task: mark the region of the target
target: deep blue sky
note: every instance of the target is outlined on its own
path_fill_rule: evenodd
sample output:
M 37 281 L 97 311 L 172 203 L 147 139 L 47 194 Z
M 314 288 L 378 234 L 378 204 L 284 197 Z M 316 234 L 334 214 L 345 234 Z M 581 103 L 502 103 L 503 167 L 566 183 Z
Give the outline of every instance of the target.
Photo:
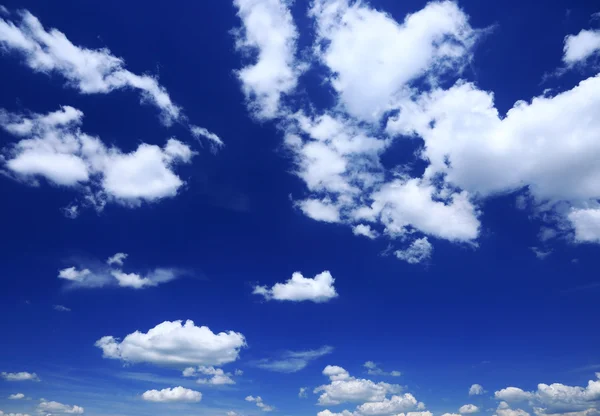
M 314 221 L 301 213 L 290 200 L 304 197 L 305 184 L 292 174 L 293 164 L 274 122 L 252 120 L 234 71 L 243 65 L 230 30 L 241 25 L 233 5 L 227 1 L 175 3 L 22 0 L 3 2 L 8 10 L 27 9 L 47 27 L 62 30 L 75 45 L 93 49 L 107 46 L 133 73 L 158 75 L 161 83 L 192 122 L 218 134 L 226 145 L 215 154 L 193 139 L 183 125 L 161 126 L 153 106 L 139 104 L 139 96 L 132 90 L 86 95 L 65 86 L 61 76 L 35 73 L 9 52 L 0 55 L 0 107 L 8 111 L 46 113 L 66 104 L 84 111 L 83 131 L 131 153 L 142 142 L 162 146 L 168 137 L 177 137 L 199 152 L 191 164 L 179 166 L 176 173 L 187 183 L 176 196 L 133 208 L 109 203 L 101 214 L 86 208 L 77 219 L 66 218 L 60 210 L 74 199 L 73 191 L 43 182 L 37 188 L 0 175 L 2 231 L 0 241 L 0 372 L 35 371 L 43 381 L 35 383 L 0 381 L 0 410 L 33 413 L 39 398 L 83 406 L 87 415 L 184 414 L 223 414 L 232 409 L 245 416 L 261 412 L 243 397 L 257 395 L 286 415 L 317 414 L 316 395 L 298 400 L 298 387 L 315 387 L 328 382 L 321 372 L 327 364 L 343 366 L 353 375 L 366 377 L 362 364 L 370 359 L 386 370 L 400 369 L 402 377 L 393 381 L 405 386 L 436 415 L 472 402 L 491 415 L 497 405 L 492 392 L 511 385 L 534 391 L 538 382 L 584 386 L 600 366 L 596 320 L 598 311 L 597 244 L 579 245 L 561 239 L 552 243 L 552 255 L 539 260 L 529 248 L 537 245 L 541 220 L 515 208 L 515 194 L 487 198 L 480 206 L 482 226 L 477 249 L 438 239 L 432 259 L 426 264 L 410 265 L 384 252 L 395 240 L 357 238 L 347 226 Z M 542 84 L 543 75 L 561 65 L 563 37 L 590 26 L 590 15 L 600 10 L 594 1 L 518 1 L 486 2 L 465 0 L 458 2 L 474 28 L 494 27 L 478 44 L 465 77 L 495 95 L 497 109 L 503 113 L 519 99 L 529 99 L 549 87 L 568 90 L 595 70 L 579 69 Z M 122 337 L 137 330 L 145 332 L 161 322 L 190 319 L 217 332 L 231 330 L 243 333 L 248 343 L 239 360 L 224 367 L 245 371 L 234 386 L 219 388 L 197 386 L 174 370 L 104 359 L 94 343 L 105 334 Z M 117 287 L 71 290 L 57 276 L 59 270 L 73 265 L 73 258 L 102 261 L 117 252 L 128 252 L 127 268 L 143 271 L 159 266 L 186 269 L 186 277 L 141 291 Z M 296 270 L 311 278 L 324 270 L 332 272 L 338 297 L 326 303 L 264 301 L 252 293 L 252 285 L 285 282 Z M 251 365 L 253 361 L 295 351 L 316 349 L 328 344 L 335 352 L 312 362 L 304 370 L 291 374 L 269 372 Z M 178 385 L 200 390 L 205 395 L 201 403 L 189 405 L 146 404 L 139 399 L 141 392 Z M 387 11 L 398 21 L 426 4 L 420 1 L 370 0 L 372 7 Z M 306 2 L 297 0 L 291 8 L 303 42 L 311 44 L 310 20 L 305 16 Z M 308 75 L 304 89 L 317 92 L 314 100 L 325 105 L 333 99 Z M 386 154 L 385 164 L 393 165 L 413 149 L 399 143 Z M 472 398 L 466 395 L 472 383 L 482 384 L 489 394 Z M 6 400 L 7 395 L 20 392 L 34 399 L 30 402 Z M 153 374 L 147 381 L 126 379 L 126 373 Z M 0 140 L 3 148 L 16 139 L 2 130 Z M 71 312 L 53 311 L 53 305 L 65 305 Z

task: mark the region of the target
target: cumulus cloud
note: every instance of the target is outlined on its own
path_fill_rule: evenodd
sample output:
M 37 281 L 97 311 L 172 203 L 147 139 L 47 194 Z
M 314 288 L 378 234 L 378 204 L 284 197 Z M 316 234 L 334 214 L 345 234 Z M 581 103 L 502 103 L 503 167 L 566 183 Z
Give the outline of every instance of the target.
M 253 397 L 255 396 L 248 396 L 244 399 L 249 402 L 255 403 L 257 407 L 261 410 L 265 412 L 270 412 L 275 410 L 276 409 L 272 406 L 265 404 L 262 398 L 259 396 Z
M 298 397 L 301 398 L 305 398 L 309 397 L 307 395 L 308 388 L 306 387 L 301 387 L 299 390 Z
M 64 404 L 54 401 L 48 401 L 44 399 L 40 399 L 40 402 L 37 407 L 37 412 L 41 414 L 48 415 L 56 415 L 79 414 L 84 414 L 84 408 L 76 405 L 68 405 Z
M 17 394 L 13 394 L 9 395 L 8 399 L 13 400 L 19 400 L 25 398 L 25 395 L 22 393 L 15 393 Z
M 224 372 L 224 370 L 210 366 L 200 366 L 196 368 L 190 367 L 183 370 L 183 377 L 195 377 L 199 375 L 209 376 L 210 377 L 198 378 L 196 382 L 199 384 L 216 385 L 228 385 L 235 384 L 235 382 L 232 378 L 232 374 Z
M 543 383 L 538 384 L 537 390 L 528 392 L 516 387 L 509 387 L 495 392 L 495 398 L 504 402 L 526 402 L 534 408 L 536 414 L 546 414 L 561 413 L 580 412 L 590 409 L 597 409 L 600 399 L 600 373 L 596 373 L 596 380 L 589 380 L 586 387 L 564 385 L 560 383 L 547 384 Z M 508 407 L 507 403 L 502 406 Z
M 4 380 L 9 381 L 35 381 L 39 383 L 40 379 L 36 373 L 23 372 L 11 373 L 6 372 L 2 372 L 0 375 Z
M 498 407 L 496 410 L 496 415 L 499 416 L 529 416 L 531 415 L 527 412 L 521 409 L 511 409 L 507 402 L 502 401 L 504 402 L 500 402 Z
M 485 393 L 485 391 L 482 385 L 478 384 L 473 384 L 469 389 L 469 395 L 481 395 Z
M 462 414 L 470 414 L 479 412 L 480 409 L 476 406 L 472 404 L 465 404 L 459 408 L 459 413 Z
M 70 288 L 96 288 L 108 286 L 117 286 L 138 289 L 153 287 L 176 279 L 186 274 L 185 270 L 174 268 L 156 268 L 144 273 L 138 272 L 125 273 L 122 269 L 127 253 L 118 253 L 108 259 L 106 264 L 88 260 L 82 260 L 78 266 L 74 266 L 59 270 L 58 277 L 68 281 Z
M 296 62 L 295 56 L 298 33 L 286 2 L 282 0 L 233 0 L 243 26 L 236 31 L 236 46 L 240 51 L 251 53 L 256 56 L 256 62 L 244 67 L 236 72 L 252 113 L 259 119 L 269 119 L 278 115 L 280 111 L 280 102 L 283 95 L 289 93 L 295 89 L 300 71 Z
M 518 101 L 504 114 L 496 106 L 493 94 L 462 78 L 462 70 L 472 58 L 475 44 L 487 30 L 473 29 L 466 14 L 453 1 L 435 1 L 397 21 L 389 14 L 372 8 L 367 1 L 333 0 L 316 0 L 309 6 L 309 17 L 315 21 L 316 39 L 312 49 L 313 57 L 327 70 L 315 73 L 334 93 L 337 103 L 329 109 L 315 110 L 308 97 L 287 102 L 277 114 L 285 145 L 292 155 L 295 174 L 306 184 L 306 194 L 294 202 L 305 215 L 318 221 L 346 224 L 357 235 L 372 238 L 383 235 L 404 242 L 406 248 L 396 252 L 400 259 L 417 262 L 430 257 L 435 238 L 476 246 L 481 230 L 481 208 L 487 198 L 515 192 L 527 193 L 527 204 L 522 206 L 544 218 L 546 229 L 560 228 L 561 233 L 568 234 L 570 225 L 577 242 L 600 242 L 600 204 L 600 170 L 596 162 L 600 156 L 600 120 L 596 115 L 600 108 L 600 75 L 589 77 L 572 88 L 553 93 L 546 91 L 525 101 Z M 588 31 L 565 38 L 565 64 L 579 62 L 597 54 L 597 31 Z M 415 157 L 390 170 L 383 166 L 381 160 L 395 140 L 412 140 Z M 425 165 L 422 173 L 415 174 L 414 162 Z M 260 11 L 259 2 L 248 1 L 248 6 Z M 400 44 L 402 48 L 388 47 Z
M 288 351 L 282 354 L 280 358 L 272 359 L 263 359 L 250 363 L 259 368 L 270 371 L 284 373 L 295 373 L 305 368 L 310 362 L 333 352 L 333 347 L 328 346 L 324 346 L 316 350 L 296 351 Z
M 583 62 L 600 52 L 600 30 L 582 30 L 576 35 L 568 35 L 565 39 L 564 47 L 563 62 L 568 65 L 572 65 Z
M 359 379 L 351 376 L 344 368 L 336 366 L 326 366 L 322 373 L 330 379 L 330 383 L 325 385 L 320 386 L 314 389 L 315 394 L 321 393 L 318 400 L 318 405 L 336 405 L 348 402 L 385 402 L 387 393 L 396 394 L 401 391 L 401 386 L 382 382 L 376 383 L 367 379 Z M 405 396 L 393 396 L 391 400 L 395 401 L 404 399 L 410 400 L 411 395 Z M 371 405 L 377 407 L 371 403 L 365 403 L 370 405 L 365 408 L 368 412 Z M 379 413 L 364 413 L 367 414 L 377 414 Z M 414 403 L 416 408 L 417 402 Z
M 97 137 L 90 136 L 80 131 L 83 113 L 73 107 L 63 106 L 59 110 L 45 114 L 17 114 L 0 110 L 0 127 L 22 140 L 3 149 L 2 166 L 13 176 L 27 180 L 35 185 L 41 177 L 52 184 L 76 190 L 83 194 L 82 204 L 101 210 L 108 201 L 135 208 L 144 202 L 155 202 L 167 197 L 174 197 L 185 183 L 173 170 L 176 165 L 190 163 L 195 153 L 185 144 L 174 138 L 169 139 L 164 147 L 142 143 L 133 152 L 125 153 L 115 146 L 109 148 Z
M 338 295 L 334 287 L 334 279 L 329 271 L 325 271 L 312 278 L 306 278 L 299 272 L 295 272 L 289 280 L 284 283 L 277 283 L 271 288 L 258 285 L 254 287 L 253 294 L 259 295 L 263 296 L 266 300 L 290 301 L 296 302 L 305 301 L 311 301 L 317 303 L 323 303 L 337 297 Z
M 156 402 L 200 402 L 202 398 L 202 393 L 179 386 L 172 388 L 167 388 L 160 390 L 148 390 L 142 394 L 142 399 L 147 401 Z
M 368 361 L 363 364 L 363 365 L 367 370 L 367 374 L 372 375 L 388 376 L 397 377 L 401 376 L 401 372 L 399 371 L 394 371 L 386 372 L 381 369 L 377 364 L 372 361 Z
M 144 362 L 161 366 L 179 367 L 196 366 L 219 366 L 237 360 L 241 349 L 246 346 L 245 336 L 234 331 L 214 333 L 206 326 L 197 327 L 191 319 L 186 321 L 166 321 L 152 328 L 146 333 L 137 331 L 126 336 L 122 341 L 112 336 L 104 336 L 94 344 L 102 350 L 104 358 L 115 359 L 130 363 L 140 363 Z

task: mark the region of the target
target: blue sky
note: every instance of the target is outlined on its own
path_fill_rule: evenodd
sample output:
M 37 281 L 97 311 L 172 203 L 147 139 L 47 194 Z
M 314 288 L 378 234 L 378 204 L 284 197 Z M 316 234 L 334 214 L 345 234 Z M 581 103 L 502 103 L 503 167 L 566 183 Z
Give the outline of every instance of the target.
M 594 270 L 600 239 L 600 8 L 591 1 L 524 2 L 348 0 L 234 0 L 165 5 L 125 1 L 4 1 L 0 14 L 0 185 L 3 193 L 0 280 L 0 415 L 187 415 L 450 416 L 478 414 L 504 416 L 594 416 L 600 412 L 599 337 L 595 324 L 600 283 Z

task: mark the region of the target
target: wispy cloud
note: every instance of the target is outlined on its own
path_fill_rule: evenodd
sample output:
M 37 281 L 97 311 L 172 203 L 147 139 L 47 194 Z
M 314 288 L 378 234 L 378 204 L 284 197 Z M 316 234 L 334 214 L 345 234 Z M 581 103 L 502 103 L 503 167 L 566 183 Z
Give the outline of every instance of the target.
M 334 348 L 330 346 L 324 346 L 316 350 L 296 351 L 286 351 L 277 358 L 267 358 L 251 362 L 250 365 L 269 371 L 284 373 L 295 373 L 305 368 L 310 362 L 333 352 Z

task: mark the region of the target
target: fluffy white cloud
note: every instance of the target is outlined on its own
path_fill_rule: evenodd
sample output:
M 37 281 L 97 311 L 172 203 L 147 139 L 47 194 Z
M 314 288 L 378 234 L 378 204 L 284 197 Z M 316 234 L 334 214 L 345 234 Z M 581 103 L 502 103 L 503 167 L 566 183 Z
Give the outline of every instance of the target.
M 544 414 L 578 412 L 597 407 L 600 400 L 600 373 L 596 373 L 597 380 L 589 380 L 586 387 L 574 386 L 570 386 L 559 383 L 546 384 L 542 383 L 538 384 L 536 391 L 528 392 L 515 387 L 509 387 L 496 392 L 495 398 L 507 402 L 511 402 L 526 401 L 537 410 L 536 413 Z M 508 404 L 504 404 L 503 407 L 508 407 Z
M 472 404 L 465 404 L 459 408 L 459 413 L 462 414 L 470 414 L 479 412 L 480 409 L 476 406 Z
M 172 388 L 167 388 L 160 390 L 149 390 L 143 393 L 142 396 L 143 400 L 154 402 L 200 402 L 202 398 L 202 393 L 179 386 Z
M 481 395 L 485 393 L 485 391 L 482 385 L 478 384 L 473 384 L 469 389 L 469 395 Z
M 581 243 L 600 243 L 600 208 L 583 208 L 581 209 L 573 209 L 567 216 L 575 231 L 575 241 Z
M 275 117 L 279 114 L 281 96 L 293 91 L 297 84 L 297 79 L 301 71 L 295 63 L 296 43 L 298 34 L 290 12 L 285 1 L 281 0 L 234 0 L 234 4 L 238 10 L 238 16 L 242 22 L 242 28 L 237 30 L 236 47 L 243 52 L 249 52 L 257 55 L 256 62 L 237 71 L 238 76 L 252 112 L 258 118 L 267 119 Z
M 494 395 L 496 399 L 508 402 L 514 402 L 525 401 L 531 398 L 533 394 L 516 387 L 509 387 L 496 391 Z
M 531 415 L 527 412 L 521 409 L 511 409 L 507 402 L 502 401 L 504 402 L 500 402 L 498 407 L 496 411 L 496 415 L 499 416 L 529 416 Z
M 564 49 L 563 62 L 568 65 L 572 65 L 586 60 L 600 51 L 600 30 L 582 30 L 576 35 L 569 35 L 565 38 Z
M 295 373 L 305 368 L 310 362 L 333 352 L 333 348 L 329 346 L 324 346 L 316 350 L 296 351 L 288 351 L 282 354 L 281 358 L 275 359 L 263 359 L 253 362 L 252 365 L 262 369 L 283 373 Z
M 57 277 L 70 281 L 70 288 L 95 288 L 113 285 L 138 289 L 150 287 L 154 287 L 181 277 L 187 271 L 173 268 L 156 268 L 143 275 L 139 273 L 124 273 L 121 268 L 127 255 L 126 253 L 118 253 L 108 259 L 107 264 L 86 260 L 81 262 L 80 266 L 74 266 L 60 270 Z
M 185 321 L 166 321 L 156 326 L 145 333 L 137 331 L 126 336 L 122 341 L 112 336 L 104 336 L 94 344 L 103 351 L 103 357 L 133 363 L 144 362 L 164 366 L 177 366 L 181 367 L 198 365 L 203 366 L 217 366 L 232 362 L 238 359 L 241 348 L 246 346 L 245 337 L 240 333 L 231 331 L 215 334 L 206 326 L 198 327 L 190 320 Z
M 224 372 L 224 370 L 210 366 L 200 366 L 196 368 L 190 367 L 183 370 L 183 377 L 194 377 L 199 375 L 203 375 L 210 376 L 209 378 L 200 378 L 195 381 L 199 384 L 218 385 L 226 385 L 235 384 L 235 381 L 231 378 L 233 374 Z
M 0 375 L 4 380 L 9 381 L 40 381 L 40 379 L 36 373 L 23 372 L 11 373 L 6 372 L 2 372 Z
M 359 224 L 353 227 L 353 234 L 356 235 L 364 236 L 370 239 L 374 239 L 377 238 L 378 234 L 375 230 L 372 229 L 370 225 L 360 224 Z
M 350 376 L 346 370 L 337 366 L 327 366 L 322 373 L 330 378 L 330 384 L 320 386 L 314 389 L 314 394 L 321 393 L 318 400 L 318 405 L 336 405 L 348 402 L 381 402 L 385 400 L 388 393 L 399 393 L 401 389 L 399 385 L 394 385 L 382 382 L 376 383 L 367 379 L 360 379 Z
M 325 271 L 312 278 L 306 278 L 299 272 L 293 273 L 292 278 L 284 283 L 277 283 L 271 288 L 264 286 L 254 286 L 253 294 L 261 295 L 268 300 L 274 299 L 280 301 L 311 301 L 317 303 L 321 303 L 326 302 L 338 296 L 334 286 L 334 280 L 329 271 Z
M 407 249 L 403 250 L 399 250 L 395 252 L 396 257 L 409 263 L 410 264 L 415 264 L 420 263 L 426 261 L 430 259 L 433 251 L 433 247 L 426 237 L 414 240 Z
M 175 196 L 184 183 L 173 171 L 175 164 L 190 163 L 195 153 L 185 144 L 173 138 L 169 139 L 164 147 L 142 143 L 132 153 L 124 153 L 116 147 L 109 148 L 98 138 L 87 135 L 80 130 L 83 113 L 71 107 L 65 106 L 59 110 L 46 115 L 32 114 L 28 116 L 0 111 L 0 126 L 10 133 L 23 139 L 4 150 L 3 163 L 6 169 L 14 175 L 35 182 L 36 178 L 42 177 L 54 184 L 74 188 L 84 193 L 85 203 L 101 210 L 106 202 L 113 201 L 128 206 L 138 206 L 143 202 L 153 202 L 163 198 Z
M 358 412 L 362 415 L 368 416 L 383 415 L 390 415 L 408 411 L 417 407 L 418 403 L 414 396 L 408 392 L 403 395 L 394 395 L 389 399 L 384 399 L 380 401 L 365 403 L 357 407 Z
M 458 70 L 469 60 L 469 50 L 476 38 L 476 32 L 469 26 L 467 17 L 453 1 L 430 2 L 422 9 L 407 16 L 403 23 L 399 24 L 387 14 L 368 7 L 365 3 L 346 0 L 316 0 L 309 14 L 315 19 L 317 26 L 318 57 L 331 71 L 330 81 L 340 100 L 349 113 L 357 117 L 369 120 L 377 119 L 381 113 L 391 108 L 398 96 L 403 94 L 406 87 L 410 82 L 423 77 L 431 79 L 448 70 Z M 400 49 L 390 45 L 404 45 Z
M 367 374 L 371 375 L 375 375 L 388 376 L 397 377 L 401 376 L 401 372 L 400 371 L 396 371 L 386 372 L 379 368 L 377 364 L 372 361 L 368 361 L 363 364 L 363 365 L 367 370 Z
M 300 201 L 297 204 L 304 214 L 315 220 L 332 223 L 340 222 L 340 217 L 339 208 L 332 203 L 329 199 L 326 198 L 321 200 L 317 199 L 308 199 Z
M 9 395 L 8 399 L 13 400 L 19 400 L 25 398 L 25 395 L 22 393 L 15 393 L 17 394 L 13 394 Z
M 30 416 L 29 414 L 23 413 L 6 413 L 1 410 L 0 411 L 0 416 Z M 0 10 L 1 12 L 1 8 Z
M 71 406 L 54 401 L 48 401 L 44 399 L 40 399 L 40 402 L 37 407 L 37 412 L 45 415 L 49 415 L 76 414 L 84 414 L 84 408 L 76 405 Z
M 272 406 L 268 405 L 264 403 L 262 398 L 259 396 L 253 397 L 255 396 L 247 396 L 245 399 L 246 401 L 255 403 L 258 408 L 265 412 L 270 412 L 275 410 L 276 409 Z

